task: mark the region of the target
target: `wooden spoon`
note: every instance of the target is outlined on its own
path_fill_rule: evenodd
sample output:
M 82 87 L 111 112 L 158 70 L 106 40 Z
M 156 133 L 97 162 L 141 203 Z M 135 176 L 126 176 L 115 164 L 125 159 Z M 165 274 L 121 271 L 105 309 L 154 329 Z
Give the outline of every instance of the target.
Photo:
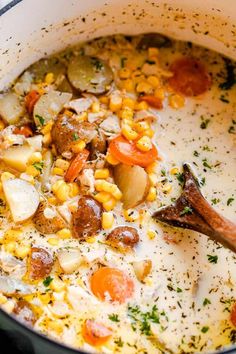
M 183 167 L 184 184 L 182 193 L 175 203 L 167 207 L 162 208 L 153 214 L 154 218 L 168 224 L 173 226 L 195 230 L 209 236 L 213 240 L 219 242 L 233 251 L 236 252 L 236 224 L 235 224 L 216 212 L 203 196 L 200 191 L 198 182 L 191 171 L 189 164 L 184 164 Z

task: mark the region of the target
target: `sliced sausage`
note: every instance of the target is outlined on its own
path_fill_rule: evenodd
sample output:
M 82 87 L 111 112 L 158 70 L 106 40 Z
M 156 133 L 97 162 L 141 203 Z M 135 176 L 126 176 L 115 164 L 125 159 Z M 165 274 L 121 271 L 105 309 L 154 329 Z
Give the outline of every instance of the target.
M 49 275 L 52 269 L 53 263 L 53 258 L 51 254 L 49 252 L 42 248 L 38 247 L 32 247 L 31 250 L 30 254 L 28 258 L 28 264 L 27 262 L 28 268 L 28 272 L 30 280 L 31 279 L 36 280 L 44 278 L 48 275 Z
M 33 326 L 37 320 L 36 314 L 34 313 L 32 305 L 28 302 L 24 300 L 18 300 L 13 310 L 13 313 L 18 320 L 23 323 L 30 326 Z
M 96 127 L 93 123 L 85 122 L 81 122 L 77 121 L 75 117 L 70 117 L 64 114 L 59 115 L 54 124 L 51 133 L 53 142 L 55 145 L 57 150 L 61 155 L 64 152 L 70 151 L 73 144 L 79 139 L 84 140 L 86 144 L 90 142 L 95 138 L 97 134 Z
M 102 207 L 100 203 L 90 196 L 84 196 L 80 198 L 78 204 L 78 208 L 72 215 L 72 229 L 73 237 L 83 239 L 85 239 L 98 233 L 101 229 L 101 225 Z
M 104 133 L 98 129 L 98 132 L 96 136 L 91 142 L 91 158 L 92 160 L 97 159 L 100 154 L 105 154 L 107 149 L 107 144 L 106 137 Z
M 61 229 L 66 227 L 66 224 L 63 218 L 57 213 L 55 209 L 51 209 L 51 207 L 49 207 L 45 201 L 41 202 L 40 202 L 39 206 L 33 218 L 33 221 L 35 226 L 38 231 L 44 234 L 48 234 L 55 233 Z M 46 217 L 47 208 L 52 211 L 52 217 Z
M 139 242 L 139 235 L 136 229 L 132 227 L 125 226 L 121 226 L 116 228 L 112 230 L 110 234 L 107 235 L 107 241 L 111 243 L 114 247 L 124 246 L 133 247 Z

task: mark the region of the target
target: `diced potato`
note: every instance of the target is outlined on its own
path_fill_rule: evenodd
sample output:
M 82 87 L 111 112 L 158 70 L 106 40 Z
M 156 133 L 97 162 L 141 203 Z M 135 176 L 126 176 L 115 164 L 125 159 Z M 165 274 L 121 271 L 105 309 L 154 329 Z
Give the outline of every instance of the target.
M 80 250 L 75 248 L 68 248 L 66 249 L 61 249 L 58 253 L 58 260 L 61 267 L 64 272 L 69 274 L 70 273 L 71 273 L 78 269 L 78 268 L 82 262 L 82 258 Z
M 133 262 L 133 266 L 135 274 L 137 278 L 140 282 L 143 282 L 148 275 L 150 274 L 152 267 L 152 261 L 148 259 L 149 260 L 144 260 Z
M 148 193 L 150 184 L 149 179 L 147 174 L 143 168 L 139 166 L 131 166 L 120 164 L 114 167 L 114 175 L 115 181 L 122 193 L 123 206 L 126 209 L 132 208 L 143 202 L 145 200 Z
M 21 222 L 26 220 L 33 216 L 37 209 L 40 201 L 39 194 L 33 185 L 25 181 L 18 178 L 13 179 L 9 179 L 2 182 L 3 190 L 8 204 L 11 212 L 12 217 L 14 222 Z
M 42 149 L 43 136 L 41 135 L 35 135 L 37 136 L 30 137 L 26 139 L 28 144 L 36 151 L 41 151 Z
M 0 100 L 0 115 L 5 122 L 11 125 L 17 123 L 24 112 L 24 106 L 21 104 L 17 95 L 13 93 L 7 93 L 7 94 L 1 97 Z
M 65 104 L 69 102 L 73 94 L 69 93 L 56 91 L 49 91 L 49 92 L 41 96 L 35 105 L 33 114 L 36 125 L 41 127 L 51 120 L 55 119 L 56 117 L 62 109 Z
M 30 157 L 34 151 L 34 149 L 28 145 L 19 145 L 17 146 L 13 146 L 7 149 L 2 151 L 1 156 L 2 160 L 9 166 L 23 173 L 26 169 L 28 161 Z

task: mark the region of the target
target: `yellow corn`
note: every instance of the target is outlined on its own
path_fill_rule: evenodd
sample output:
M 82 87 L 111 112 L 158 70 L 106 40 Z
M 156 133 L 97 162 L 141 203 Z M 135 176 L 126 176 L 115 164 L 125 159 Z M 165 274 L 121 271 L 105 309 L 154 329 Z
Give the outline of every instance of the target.
M 106 160 L 110 165 L 114 165 L 114 166 L 119 164 L 120 162 L 114 157 L 109 153 L 106 155 Z
M 51 237 L 53 238 L 48 238 L 47 242 L 52 246 L 57 246 L 59 244 L 59 240 L 57 238 Z
M 73 198 L 74 197 L 78 195 L 79 193 L 79 187 L 77 183 L 73 182 L 74 183 L 70 183 L 68 184 L 70 189 L 69 192 L 69 196 Z
M 55 166 L 59 168 L 64 170 L 65 171 L 67 170 L 70 164 L 69 163 L 69 162 L 63 159 L 60 159 L 60 158 L 55 161 Z
M 131 74 L 131 70 L 127 68 L 121 68 L 119 71 L 119 77 L 122 79 L 127 79 L 129 78 Z
M 159 51 L 158 48 L 153 47 L 149 47 L 148 49 L 148 53 L 149 59 L 151 57 L 155 57 L 159 55 Z
M 96 242 L 96 238 L 94 237 L 90 237 L 85 241 L 91 244 Z
M 122 83 L 121 83 L 124 90 L 128 91 L 126 92 L 130 92 L 134 91 L 134 84 L 133 80 L 129 79 L 125 79 L 127 80 L 122 81 Z
M 151 138 L 154 136 L 154 131 L 150 128 L 146 130 L 143 132 L 143 135 L 148 137 Z
M 129 140 L 136 140 L 138 137 L 138 133 L 129 126 L 130 125 L 124 124 L 126 125 L 122 125 L 122 127 L 121 131 L 124 137 Z
M 49 204 L 56 205 L 57 203 L 57 198 L 53 197 L 49 197 L 48 200 Z
M 15 250 L 17 246 L 17 243 L 15 241 L 11 241 L 4 245 L 4 247 L 6 251 L 6 252 L 13 253 L 14 253 Z
M 154 96 L 160 99 L 160 100 L 164 100 L 165 96 L 165 92 L 163 88 L 157 88 L 156 90 L 155 88 Z
M 128 108 L 132 110 L 134 110 L 135 104 L 135 100 L 129 97 L 126 97 L 123 99 L 122 106 L 123 109 Z
M 38 295 L 39 298 L 41 302 L 45 305 L 47 305 L 51 300 L 51 294 L 48 292 L 44 293 L 42 293 Z
M 30 250 L 30 246 L 24 245 L 26 246 L 20 245 L 18 245 L 15 250 L 15 253 L 16 257 L 23 259 L 29 254 Z
M 1 175 L 1 181 L 3 182 L 10 179 L 14 179 L 16 177 L 11 173 L 7 172 L 3 172 Z
M 131 222 L 137 221 L 139 219 L 139 215 L 138 211 L 137 211 L 133 209 L 126 209 L 128 210 L 124 210 L 123 213 L 126 220 L 126 221 Z
M 122 97 L 120 95 L 116 94 L 112 94 L 110 98 L 109 108 L 112 112 L 116 112 L 120 110 L 122 105 Z
M 151 173 L 147 176 L 149 176 L 149 180 L 151 184 L 151 186 L 156 186 L 157 182 L 158 182 L 158 178 L 156 174 L 155 173 Z
M 108 178 L 110 174 L 109 175 L 109 170 L 106 168 L 102 168 L 104 169 L 98 169 L 96 170 L 94 175 L 95 179 L 104 179 Z
M 147 78 L 147 82 L 154 88 L 156 88 L 160 86 L 160 80 L 157 76 L 151 75 Z
M 171 175 L 175 175 L 179 173 L 179 168 L 177 167 L 175 167 L 171 169 L 170 172 Z
M 87 112 L 84 112 L 82 113 L 76 117 L 76 119 L 78 122 L 82 122 L 87 121 L 88 116 Z
M 177 109 L 183 107 L 185 103 L 185 101 L 184 97 L 178 94 L 174 94 L 170 96 L 169 97 L 169 104 L 172 108 Z
M 43 138 L 43 144 L 47 146 L 50 145 L 51 141 L 52 143 L 52 138 L 50 133 L 46 133 Z
M 34 152 L 30 157 L 28 161 L 30 164 L 36 163 L 37 162 L 41 162 L 42 160 L 42 154 L 39 152 Z
M 163 193 L 170 193 L 172 189 L 172 188 L 171 184 L 165 184 L 162 188 Z
M 153 163 L 147 166 L 146 168 L 146 172 L 149 174 L 154 173 L 156 169 L 157 165 L 157 162 L 153 162 Z
M 137 141 L 136 145 L 138 149 L 145 152 L 151 150 L 152 146 L 152 144 L 151 140 L 148 136 L 144 136 L 142 137 Z
M 100 105 L 99 101 L 95 101 L 97 102 L 93 102 L 91 108 L 92 113 L 99 113 L 100 111 Z
M 50 287 L 53 291 L 58 292 L 63 292 L 61 291 L 65 290 L 65 286 L 66 286 L 64 282 L 58 278 L 53 278 L 52 282 L 50 283 Z
M 4 129 L 5 127 L 5 126 L 4 122 L 0 119 L 0 131 Z
M 126 107 L 119 112 L 119 116 L 123 121 L 123 119 L 132 120 L 133 118 L 134 113 L 133 110 L 127 107 Z
M 4 296 L 1 292 L 0 295 L 0 305 L 2 305 L 6 303 L 8 299 L 6 298 L 8 297 Z
M 146 121 L 138 121 L 140 122 L 135 123 L 134 128 L 135 126 L 135 130 L 139 133 L 140 133 L 150 128 L 150 126 L 148 122 Z
M 151 202 L 156 200 L 157 192 L 156 194 L 156 189 L 155 187 L 151 187 L 149 190 L 149 192 L 146 199 L 147 201 Z
M 45 135 L 51 132 L 52 127 L 54 123 L 51 119 L 41 130 L 41 132 Z
M 25 172 L 29 175 L 35 177 L 39 175 L 40 175 L 40 171 L 37 169 L 32 165 L 29 166 L 28 165 Z
M 106 192 L 100 191 L 102 192 L 97 193 L 94 197 L 94 199 L 101 203 L 103 203 L 109 201 L 111 197 L 111 194 Z
M 115 198 L 111 197 L 109 200 L 103 203 L 103 207 L 106 211 L 110 211 L 113 210 L 116 205 L 117 202 Z
M 59 238 L 63 239 L 67 239 L 72 237 L 72 235 L 70 229 L 66 228 L 64 228 L 60 230 L 56 233 Z
M 114 216 L 112 212 L 103 212 L 102 217 L 102 228 L 105 229 L 109 229 L 113 226 L 114 220 Z
M 156 236 L 156 235 L 155 231 L 150 229 L 150 230 L 147 231 L 147 234 L 150 240 L 154 239 Z
M 109 100 L 110 99 L 106 96 L 103 96 L 99 98 L 100 102 L 103 104 L 108 104 Z
M 142 110 L 147 110 L 149 107 L 147 102 L 144 101 L 136 103 L 135 108 L 135 110 L 139 110 L 137 111 Z
M 51 71 L 50 73 L 47 73 L 45 77 L 45 82 L 50 85 L 51 84 L 54 82 L 54 75 Z
M 86 143 L 82 140 L 80 140 L 80 141 L 73 144 L 72 146 L 72 150 L 74 153 L 78 153 L 82 151 L 86 147 Z
M 59 180 L 52 186 L 52 190 L 55 196 L 62 202 L 66 201 L 69 197 L 70 188 L 63 180 Z
M 55 175 L 63 176 L 65 171 L 63 169 L 56 167 L 54 167 L 52 172 L 54 176 Z
M 153 89 L 152 87 L 153 86 L 148 83 L 149 82 L 144 81 L 142 81 L 138 83 L 136 89 L 137 92 L 140 93 L 147 93 L 145 94 L 151 93 Z
M 22 231 L 10 229 L 8 230 L 4 233 L 4 238 L 7 242 L 12 241 L 19 240 L 20 237 L 22 233 Z
M 115 198 L 118 200 L 120 200 L 122 196 L 122 194 L 118 187 L 114 184 L 103 180 L 97 180 L 95 183 L 95 187 L 98 192 L 102 192 L 101 191 L 109 193 Z

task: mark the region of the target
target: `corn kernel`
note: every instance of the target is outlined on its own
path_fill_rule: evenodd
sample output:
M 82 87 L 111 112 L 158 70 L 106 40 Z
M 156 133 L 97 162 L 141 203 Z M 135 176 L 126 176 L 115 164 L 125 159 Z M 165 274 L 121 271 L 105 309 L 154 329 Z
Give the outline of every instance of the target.
M 135 110 L 139 110 L 137 111 L 142 110 L 147 110 L 149 107 L 147 102 L 143 101 L 136 103 L 135 108 Z
M 151 75 L 147 78 L 147 82 L 154 88 L 158 88 L 160 85 L 160 80 L 157 76 Z
M 115 198 L 118 200 L 121 199 L 122 195 L 121 191 L 119 189 L 115 184 L 102 180 L 97 180 L 95 183 L 95 187 L 98 192 L 103 191 L 109 193 Z
M 113 156 L 109 153 L 106 155 L 106 160 L 110 165 L 114 165 L 114 166 L 119 164 L 120 162 Z
M 152 143 L 149 137 L 148 136 L 144 136 L 142 137 L 137 141 L 136 145 L 138 149 L 145 152 L 151 150 L 152 148 Z
M 134 109 L 135 105 L 135 100 L 129 97 L 125 97 L 122 102 L 122 107 L 123 109 L 128 108 L 132 110 Z
M 57 198 L 53 197 L 49 197 L 48 199 L 48 203 L 54 205 L 58 204 L 57 203 Z
M 127 91 L 128 92 L 133 92 L 134 90 L 134 84 L 133 80 L 129 79 L 125 79 L 127 80 L 122 81 L 122 85 L 123 89 Z
M 149 58 L 152 57 L 158 56 L 159 55 L 159 51 L 158 48 L 154 47 L 149 47 L 148 50 L 148 54 Z
M 114 209 L 116 205 L 117 202 L 115 198 L 111 197 L 109 200 L 103 203 L 103 207 L 106 211 L 110 211 Z
M 122 79 L 127 79 L 129 78 L 131 74 L 131 70 L 127 68 L 123 67 L 125 68 L 121 68 L 119 71 L 119 77 Z
M 23 259 L 29 254 L 30 250 L 30 246 L 28 246 L 18 245 L 16 249 L 15 248 L 15 253 L 16 257 Z
M 109 229 L 113 226 L 114 220 L 114 216 L 112 212 L 103 212 L 102 217 L 102 228 L 105 229 Z
M 94 196 L 94 199 L 101 203 L 103 203 L 109 201 L 111 197 L 110 193 L 104 192 L 102 191 L 98 193 Z
M 55 161 L 55 166 L 59 168 L 64 170 L 65 171 L 67 170 L 70 164 L 69 163 L 69 162 L 63 159 L 60 159 L 60 158 Z
M 15 241 L 19 240 L 20 237 L 22 233 L 22 231 L 10 229 L 8 230 L 4 233 L 4 239 L 9 242 L 9 241 L 13 241 L 17 240 Z
M 45 82 L 50 85 L 51 84 L 54 82 L 54 75 L 51 71 L 50 73 L 47 73 L 45 77 Z
M 40 175 L 40 171 L 37 169 L 32 165 L 29 166 L 28 165 L 25 172 L 29 175 L 33 177 L 38 177 L 36 176 Z
M 87 112 L 84 112 L 80 114 L 81 115 L 76 116 L 76 120 L 79 122 L 82 122 L 87 121 L 88 117 L 88 116 Z
M 124 137 L 129 140 L 134 140 L 138 138 L 138 133 L 129 126 L 127 125 L 123 125 L 121 131 Z
M 10 179 L 14 179 L 16 177 L 11 173 L 7 172 L 3 172 L 1 175 L 1 181 L 3 182 Z
M 51 300 L 51 294 L 48 292 L 40 294 L 38 296 L 41 302 L 45 305 L 47 305 Z
M 63 169 L 56 167 L 54 167 L 52 172 L 54 176 L 55 175 L 63 176 L 65 171 Z
M 98 169 L 96 170 L 94 175 L 95 179 L 105 179 L 109 177 L 110 175 L 109 170 L 106 168 L 102 168 L 104 169 Z
M 151 187 L 149 190 L 149 192 L 146 199 L 147 201 L 151 202 L 156 200 L 157 192 L 156 194 L 156 189 L 155 187 Z
M 175 175 L 179 173 L 179 168 L 177 167 L 175 167 L 171 169 L 170 172 L 171 175 Z
M 109 100 L 110 99 L 106 96 L 103 96 L 99 98 L 100 102 L 103 104 L 108 104 Z
M 99 101 L 95 101 L 97 102 L 93 102 L 91 108 L 92 113 L 99 113 L 100 111 L 100 105 Z
M 122 97 L 120 95 L 116 94 L 112 94 L 110 98 L 109 108 L 112 112 L 116 112 L 121 109 L 122 103 Z
M 62 202 L 66 201 L 69 197 L 70 188 L 63 180 L 59 180 L 52 186 L 52 190 L 56 197 Z
M 140 133 L 150 128 L 150 126 L 148 122 L 146 121 L 140 121 L 136 123 L 135 123 L 134 127 L 137 132 Z
M 139 93 L 147 93 L 145 94 L 151 93 L 153 89 L 152 87 L 153 86 L 148 83 L 149 82 L 144 81 L 142 81 L 138 83 L 136 87 L 136 91 Z
M 171 184 L 165 184 L 162 188 L 163 193 L 170 193 L 172 189 L 172 188 Z
M 6 252 L 13 253 L 15 250 L 17 246 L 17 243 L 15 241 L 11 241 L 4 245 L 4 247 L 6 251 Z
M 164 100 L 165 96 L 165 92 L 163 88 L 157 88 L 156 90 L 155 88 L 154 96 L 160 99 L 160 100 Z
M 147 176 L 149 176 L 149 179 L 151 186 L 156 186 L 157 182 L 158 182 L 158 178 L 156 174 L 155 173 L 151 173 Z
M 94 237 L 90 237 L 86 239 L 86 243 L 87 242 L 91 244 L 96 242 L 96 238 Z
M 59 240 L 56 238 L 51 237 L 53 238 L 48 238 L 47 242 L 52 246 L 57 246 L 59 244 Z
M 156 236 L 156 235 L 155 231 L 150 229 L 150 230 L 147 231 L 147 234 L 150 240 L 154 239 Z
M 143 135 L 148 137 L 151 138 L 154 136 L 154 131 L 150 128 L 146 130 L 143 132 Z
M 146 172 L 149 174 L 154 173 L 156 169 L 157 165 L 157 162 L 153 162 L 153 163 L 147 166 L 146 168 Z
M 177 109 L 183 107 L 185 103 L 185 101 L 184 97 L 178 94 L 174 94 L 169 96 L 169 104 L 172 108 Z
M 124 109 L 123 109 L 119 112 L 119 116 L 123 121 L 123 119 L 127 119 L 129 120 L 133 119 L 134 112 L 133 111 L 133 110 L 127 107 Z
M 45 135 L 51 132 L 52 127 L 54 123 L 51 119 L 41 130 L 41 132 Z
M 119 188 L 115 185 L 113 185 L 112 188 L 112 193 L 111 191 L 112 196 L 118 200 L 120 200 L 122 197 L 122 193 Z
M 4 129 L 5 127 L 5 126 L 4 122 L 0 119 L 0 131 Z
M 73 182 L 74 183 L 69 183 L 69 189 L 70 187 L 69 196 L 72 198 L 78 195 L 79 193 L 79 187 L 77 183 Z
M 74 153 L 78 153 L 82 151 L 83 151 L 86 146 L 86 143 L 82 140 L 80 140 L 80 141 L 73 144 L 72 146 L 72 150 Z
M 123 211 L 124 216 L 126 220 L 126 221 L 130 222 L 134 222 L 138 220 L 139 218 L 139 214 L 137 210 L 131 209 L 127 209 Z
M 51 141 L 52 143 L 52 138 L 50 133 L 46 133 L 43 138 L 43 144 L 47 146 L 50 145 Z
M 37 162 L 41 162 L 42 160 L 42 154 L 39 152 L 34 152 L 30 157 L 28 161 L 30 164 L 37 163 Z
M 67 239 L 72 237 L 72 235 L 70 229 L 66 228 L 64 228 L 60 230 L 56 233 L 59 238 L 63 239 Z
M 50 287 L 53 291 L 58 292 L 63 292 L 61 291 L 65 290 L 65 285 L 63 281 L 61 279 L 57 278 L 53 278 L 52 282 L 50 283 Z
M 152 279 L 148 278 L 147 277 L 144 281 L 146 285 L 151 286 L 153 285 L 153 283 Z
M 7 297 L 0 293 L 0 305 L 2 305 L 6 303 L 7 301 Z

